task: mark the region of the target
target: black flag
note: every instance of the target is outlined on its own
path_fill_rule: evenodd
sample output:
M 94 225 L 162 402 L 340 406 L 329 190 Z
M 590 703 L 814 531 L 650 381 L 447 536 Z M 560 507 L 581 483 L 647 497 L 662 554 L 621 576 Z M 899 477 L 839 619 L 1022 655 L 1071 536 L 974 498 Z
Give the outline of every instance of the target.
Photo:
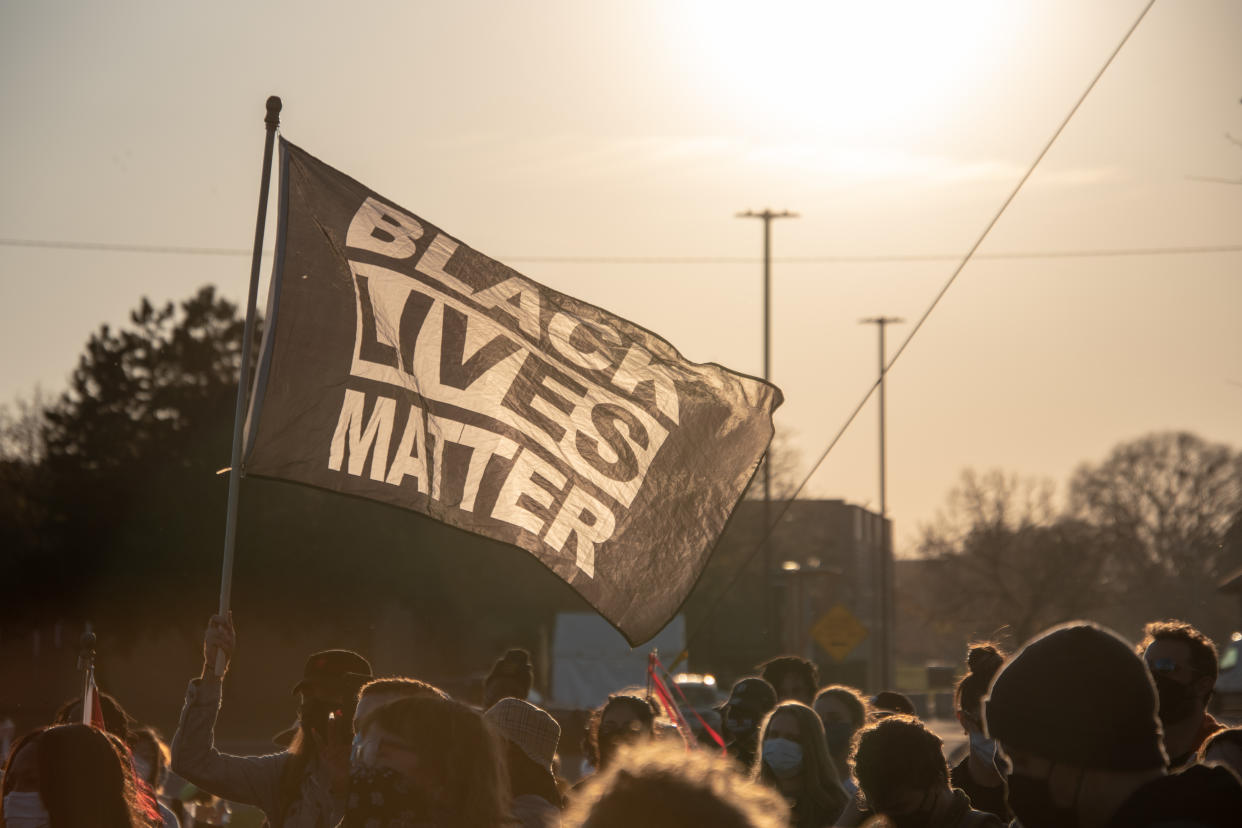
M 668 343 L 640 326 L 524 278 L 282 139 L 278 240 L 262 352 L 247 424 L 244 472 L 290 480 L 411 509 L 454 526 L 524 548 L 575 589 L 634 645 L 647 641 L 674 615 L 695 582 L 772 436 L 772 412 L 782 399 L 776 387 L 715 365 L 689 363 Z

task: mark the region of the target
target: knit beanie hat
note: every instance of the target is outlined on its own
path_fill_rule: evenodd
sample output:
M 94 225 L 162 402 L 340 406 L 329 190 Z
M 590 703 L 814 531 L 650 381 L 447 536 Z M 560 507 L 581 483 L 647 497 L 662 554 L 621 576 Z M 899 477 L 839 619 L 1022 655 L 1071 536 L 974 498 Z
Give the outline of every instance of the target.
M 1157 694 L 1147 667 L 1131 646 L 1115 633 L 1090 622 L 1079 621 L 1053 628 L 1027 644 L 1001 667 L 983 703 L 986 733 L 1006 747 L 1020 749 L 1049 760 L 1086 768 L 1134 771 L 1164 767 L 1167 762 L 1157 715 Z

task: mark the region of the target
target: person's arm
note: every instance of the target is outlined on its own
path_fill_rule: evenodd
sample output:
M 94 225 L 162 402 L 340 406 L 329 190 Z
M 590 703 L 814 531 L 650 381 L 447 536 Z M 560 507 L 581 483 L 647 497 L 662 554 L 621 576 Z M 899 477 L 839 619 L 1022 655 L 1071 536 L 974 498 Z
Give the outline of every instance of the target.
M 227 662 L 232 657 L 234 636 L 231 620 L 215 615 L 209 624 L 204 643 L 204 663 L 201 677 L 190 681 L 177 729 L 171 744 L 171 767 L 175 773 L 205 791 L 225 799 L 261 808 L 273 822 L 278 818 L 280 776 L 289 755 L 285 752 L 261 756 L 243 757 L 222 753 L 214 746 L 214 728 L 220 707 L 222 680 L 213 673 L 217 652 L 223 652 Z

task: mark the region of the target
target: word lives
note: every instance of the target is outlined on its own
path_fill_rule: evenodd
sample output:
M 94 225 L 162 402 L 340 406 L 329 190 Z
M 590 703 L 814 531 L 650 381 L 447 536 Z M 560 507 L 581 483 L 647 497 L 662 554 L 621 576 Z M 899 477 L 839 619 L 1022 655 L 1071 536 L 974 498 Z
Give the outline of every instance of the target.
M 371 255 L 350 262 L 357 312 L 350 376 L 369 382 L 345 390 L 328 457 L 329 469 L 407 491 L 412 499 L 428 498 L 427 512 L 450 506 L 533 535 L 593 578 L 596 547 L 607 541 L 642 487 L 647 471 L 682 415 L 677 382 L 704 380 L 652 352 L 650 343 L 626 325 L 611 325 L 607 313 L 572 302 L 437 233 L 420 247 L 425 230 L 416 219 L 369 198 L 352 218 L 345 245 L 383 258 L 383 266 Z M 377 393 L 374 382 L 393 390 Z

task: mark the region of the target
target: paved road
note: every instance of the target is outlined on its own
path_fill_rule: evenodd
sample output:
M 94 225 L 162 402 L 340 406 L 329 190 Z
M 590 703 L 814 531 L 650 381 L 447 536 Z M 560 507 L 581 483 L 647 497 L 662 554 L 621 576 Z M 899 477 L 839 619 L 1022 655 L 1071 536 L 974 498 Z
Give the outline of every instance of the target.
M 968 739 L 956 719 L 925 719 L 925 724 L 943 740 L 946 758 L 952 766 L 966 753 Z

